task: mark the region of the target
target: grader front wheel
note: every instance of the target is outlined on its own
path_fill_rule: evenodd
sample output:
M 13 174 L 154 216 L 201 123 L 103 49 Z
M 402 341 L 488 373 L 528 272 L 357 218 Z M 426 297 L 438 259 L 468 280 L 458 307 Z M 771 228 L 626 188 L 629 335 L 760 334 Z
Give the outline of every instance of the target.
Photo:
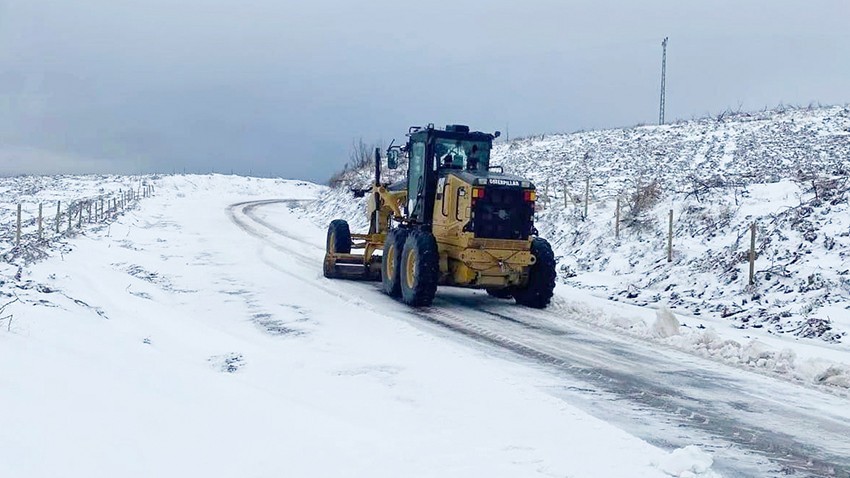
M 323 273 L 325 278 L 338 278 L 333 259 L 334 253 L 342 253 L 347 254 L 351 252 L 351 247 L 352 243 L 350 229 L 348 224 L 345 220 L 337 219 L 331 222 L 328 228 L 326 244 L 326 254 L 323 266 Z

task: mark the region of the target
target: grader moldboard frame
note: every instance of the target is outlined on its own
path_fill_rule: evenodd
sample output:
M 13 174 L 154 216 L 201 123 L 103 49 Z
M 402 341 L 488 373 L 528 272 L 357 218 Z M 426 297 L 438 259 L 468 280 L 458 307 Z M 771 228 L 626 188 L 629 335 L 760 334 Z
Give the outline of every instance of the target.
M 346 222 L 339 220 L 332 221 L 327 238 L 326 251 L 323 267 L 325 277 L 358 280 L 381 281 L 381 256 L 375 255 L 377 251 L 382 250 L 390 227 L 391 220 L 401 221 L 405 218 L 401 208 L 407 199 L 406 189 L 390 190 L 388 185 L 381 184 L 381 159 L 380 148 L 375 148 L 375 180 L 370 188 L 351 190 L 355 197 L 362 198 L 368 194 L 367 213 L 370 218 L 369 232 L 365 234 L 351 233 Z

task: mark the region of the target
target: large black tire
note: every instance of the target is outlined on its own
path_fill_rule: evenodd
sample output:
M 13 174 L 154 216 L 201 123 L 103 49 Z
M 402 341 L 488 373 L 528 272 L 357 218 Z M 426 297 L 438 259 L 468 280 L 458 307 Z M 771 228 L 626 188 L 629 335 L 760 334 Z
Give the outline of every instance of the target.
M 350 253 L 352 243 L 350 229 L 347 221 L 340 219 L 336 219 L 330 222 L 328 229 L 326 247 L 327 252 L 345 253 L 346 254 Z
M 431 233 L 423 231 L 411 231 L 408 235 L 402 253 L 400 266 L 401 284 L 401 297 L 403 302 L 415 307 L 431 305 L 435 295 L 439 278 L 439 254 L 436 240 Z
M 385 240 L 381 268 L 382 289 L 389 295 L 393 297 L 399 297 L 401 294 L 401 257 L 408 234 L 408 230 L 395 228 L 389 231 Z
M 328 228 L 326 244 L 326 255 L 323 264 L 323 273 L 325 278 L 337 278 L 334 268 L 333 263 L 328 257 L 333 253 L 350 253 L 352 243 L 350 229 L 348 224 L 345 220 L 337 219 L 331 222 Z
M 487 294 L 493 297 L 501 299 L 509 299 L 513 297 L 513 288 L 509 287 L 504 287 L 506 288 L 496 289 L 490 288 L 486 289 Z
M 518 304 L 534 308 L 545 308 L 550 302 L 553 295 L 556 278 L 556 267 L 554 255 L 551 246 L 544 238 L 534 238 L 531 247 L 531 252 L 536 258 L 536 262 L 530 267 L 528 280 L 525 286 L 514 288 L 512 294 Z

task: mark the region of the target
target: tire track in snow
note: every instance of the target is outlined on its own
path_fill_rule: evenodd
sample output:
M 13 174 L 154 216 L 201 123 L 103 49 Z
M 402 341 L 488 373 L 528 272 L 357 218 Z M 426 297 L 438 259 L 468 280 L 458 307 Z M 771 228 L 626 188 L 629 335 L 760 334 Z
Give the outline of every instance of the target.
M 765 470 L 765 460 L 770 460 L 770 471 L 809 476 L 850 477 L 850 450 L 846 437 L 850 435 L 850 419 L 841 423 L 842 417 L 825 417 L 784 404 L 748 392 L 740 377 L 754 375 L 762 383 L 770 383 L 770 378 L 729 367 L 734 373 L 724 372 L 726 366 L 671 350 L 655 353 L 656 344 L 630 344 L 624 340 L 636 340 L 592 329 L 584 323 L 567 323 L 555 313 L 498 304 L 494 299 L 468 294 L 439 294 L 433 307 L 401 312 L 370 304 L 356 293 L 347 293 L 344 289 L 379 291 L 367 283 L 343 282 L 347 287 L 331 286 L 295 273 L 264 257 L 264 262 L 275 269 L 348 302 L 355 303 L 378 314 L 408 321 L 424 322 L 475 342 L 507 351 L 556 370 L 586 385 L 578 390 L 580 395 L 596 394 L 608 414 L 627 414 L 618 421 L 628 429 L 627 419 L 645 420 L 649 417 L 666 422 L 660 426 L 668 430 L 659 436 L 638 435 L 661 446 L 682 446 L 701 441 L 727 460 L 719 461 L 715 468 L 735 476 L 760 476 Z M 260 217 L 254 210 L 264 206 L 279 204 L 298 204 L 304 201 L 277 199 L 236 203 L 227 208 L 230 218 L 238 227 L 320 275 L 320 259 L 300 252 L 304 245 L 321 254 L 325 250 Z M 818 392 L 782 382 L 776 384 L 777 389 L 812 395 Z M 805 430 L 783 430 L 789 424 Z M 595 406 L 587 411 L 599 416 L 599 409 Z M 668 356 L 687 358 L 679 363 Z M 281 238 L 297 247 L 281 243 Z M 708 371 L 700 365 L 711 364 Z
M 511 320 L 505 320 L 505 308 L 487 306 L 488 298 L 462 297 L 443 297 L 452 307 L 415 312 L 418 316 L 478 341 L 483 341 L 555 368 L 569 376 L 587 383 L 590 391 L 604 395 L 603 402 L 625 401 L 638 411 L 647 411 L 668 421 L 668 427 L 697 431 L 677 440 L 643 437 L 659 445 L 682 446 L 703 440 L 718 454 L 742 463 L 719 463 L 715 468 L 735 476 L 764 476 L 753 471 L 760 468 L 758 457 L 771 460 L 782 474 L 803 473 L 807 476 L 850 476 L 850 462 L 846 437 L 850 431 L 850 422 L 841 422 L 839 417 L 822 417 L 749 394 L 744 383 L 723 373 L 723 366 L 714 364 L 711 370 L 696 369 L 690 364 L 667 363 L 649 351 L 616 341 L 607 341 L 574 327 L 565 328 L 566 334 L 555 328 L 526 326 L 551 313 L 529 309 L 510 310 Z M 779 382 L 778 389 L 795 389 L 795 385 Z M 610 407 L 613 414 L 623 410 L 622 403 Z M 748 372 L 732 369 L 736 376 L 746 376 Z M 787 426 L 805 428 L 805 434 Z M 760 381 L 770 382 L 768 378 L 758 375 Z M 801 440 L 801 435 L 808 434 L 808 440 Z M 698 365 L 702 360 L 690 359 Z M 821 393 L 805 389 L 812 394 Z

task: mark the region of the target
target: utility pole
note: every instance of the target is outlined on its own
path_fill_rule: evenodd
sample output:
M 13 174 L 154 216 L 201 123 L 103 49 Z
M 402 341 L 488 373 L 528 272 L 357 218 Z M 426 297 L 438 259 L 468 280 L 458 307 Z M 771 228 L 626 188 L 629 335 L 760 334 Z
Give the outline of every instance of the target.
M 666 52 L 668 37 L 665 37 L 662 42 L 662 47 L 663 49 L 662 56 L 661 85 L 659 119 L 659 124 L 663 125 L 665 121 L 665 106 L 666 84 Z

